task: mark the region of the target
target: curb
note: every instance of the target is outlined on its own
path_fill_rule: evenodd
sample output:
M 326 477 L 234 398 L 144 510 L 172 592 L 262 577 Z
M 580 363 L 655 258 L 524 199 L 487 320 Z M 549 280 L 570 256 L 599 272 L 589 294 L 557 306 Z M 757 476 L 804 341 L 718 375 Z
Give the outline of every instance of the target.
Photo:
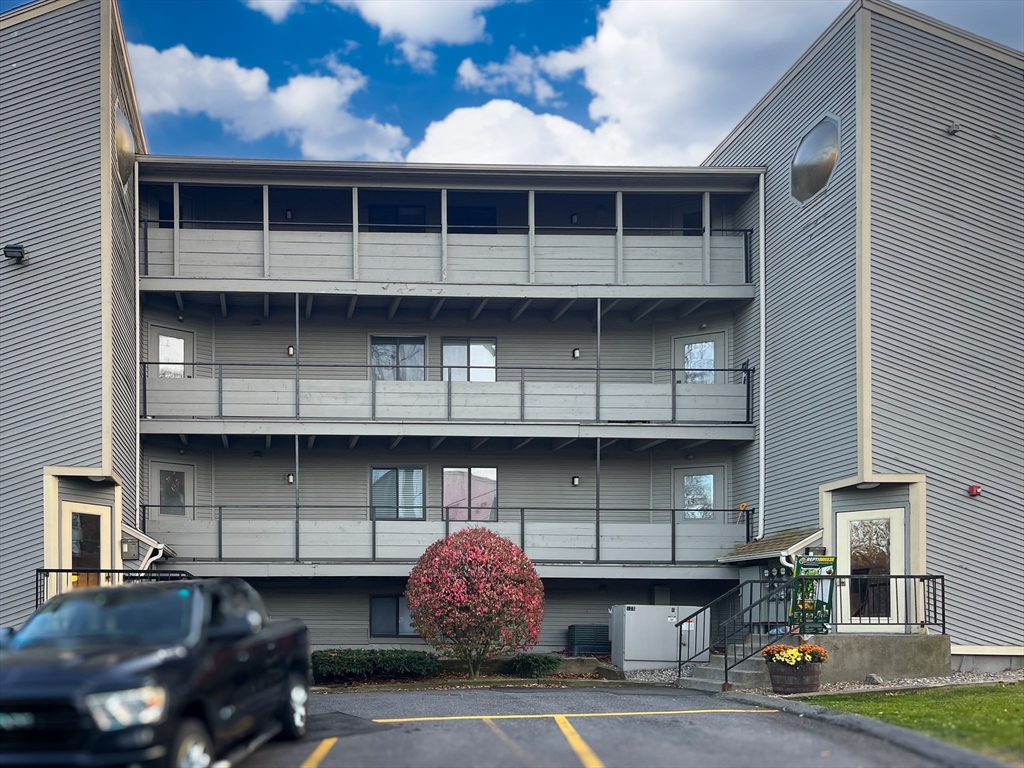
M 822 722 L 879 739 L 933 762 L 943 768 L 1008 768 L 1006 764 L 991 758 L 902 727 L 859 715 L 842 712 L 789 699 L 777 697 L 738 693 L 716 694 L 724 699 L 766 708 L 776 709 L 782 712 Z
M 521 679 L 486 680 L 459 680 L 430 682 L 348 686 L 342 685 L 314 685 L 310 692 L 316 695 L 331 694 L 351 694 L 371 692 L 390 692 L 480 688 L 521 688 L 534 687 L 538 685 L 571 688 L 596 688 L 640 686 L 647 687 L 667 684 L 662 684 L 639 681 L 599 679 L 525 678 Z
M 789 700 L 801 700 L 824 696 L 835 696 L 858 695 L 869 693 L 909 692 L 924 690 L 930 690 L 978 686 L 1015 685 L 1023 681 L 1012 680 L 1008 681 L 969 681 L 949 683 L 935 683 L 912 685 L 888 685 L 867 686 L 859 688 L 834 691 L 820 691 L 811 693 L 786 695 L 780 697 Z

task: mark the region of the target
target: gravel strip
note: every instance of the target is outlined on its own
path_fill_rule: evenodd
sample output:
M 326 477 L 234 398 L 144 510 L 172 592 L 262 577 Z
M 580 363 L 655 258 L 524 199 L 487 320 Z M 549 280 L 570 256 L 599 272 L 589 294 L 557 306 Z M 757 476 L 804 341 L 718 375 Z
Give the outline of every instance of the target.
M 1015 683 L 1024 682 L 1024 670 L 1010 670 L 997 673 L 953 672 L 948 676 L 885 680 L 879 685 L 868 685 L 863 682 L 843 682 L 822 684 L 819 693 L 832 693 L 886 691 L 894 689 L 928 687 L 985 683 Z M 772 695 L 771 688 L 760 688 L 758 689 L 745 689 L 744 693 Z
M 662 683 L 675 683 L 678 677 L 676 665 L 668 668 L 630 670 L 625 672 L 626 679 L 630 681 Z M 683 664 L 683 677 L 692 677 L 692 665 Z

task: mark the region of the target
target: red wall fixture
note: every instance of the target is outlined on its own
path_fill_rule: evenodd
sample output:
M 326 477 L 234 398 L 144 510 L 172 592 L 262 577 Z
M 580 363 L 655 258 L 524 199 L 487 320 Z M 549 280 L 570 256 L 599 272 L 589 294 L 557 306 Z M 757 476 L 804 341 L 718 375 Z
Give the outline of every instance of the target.
M 969 496 L 974 497 L 980 496 L 982 492 L 982 487 L 976 484 L 969 486 L 968 491 Z

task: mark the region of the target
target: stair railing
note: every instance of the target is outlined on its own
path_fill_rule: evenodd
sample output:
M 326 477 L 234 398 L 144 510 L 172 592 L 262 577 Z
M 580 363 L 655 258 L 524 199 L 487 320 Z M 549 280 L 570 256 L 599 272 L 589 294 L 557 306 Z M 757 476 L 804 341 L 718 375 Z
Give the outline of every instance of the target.
M 757 654 L 770 645 L 783 641 L 791 632 L 789 611 L 797 580 L 792 578 L 787 581 L 770 585 L 759 599 L 741 603 L 742 608 L 721 623 L 726 635 L 723 664 L 723 676 L 722 692 L 733 689 L 728 679 L 730 670 Z M 739 643 L 731 640 L 738 637 Z

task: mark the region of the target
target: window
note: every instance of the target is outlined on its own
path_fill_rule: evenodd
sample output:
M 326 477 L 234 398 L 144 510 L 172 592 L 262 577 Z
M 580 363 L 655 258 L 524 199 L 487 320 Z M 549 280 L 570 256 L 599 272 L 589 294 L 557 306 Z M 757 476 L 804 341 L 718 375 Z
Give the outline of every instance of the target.
M 715 374 L 714 370 L 715 366 L 715 342 L 710 340 L 706 341 L 688 343 L 684 344 L 684 367 L 688 370 L 684 370 L 684 379 L 686 384 L 710 384 L 714 383 Z
M 370 499 L 374 517 L 378 520 L 421 520 L 425 518 L 424 468 L 420 467 L 373 467 L 371 471 L 371 484 Z
M 676 372 L 676 384 L 698 385 L 725 384 L 726 380 L 725 364 L 727 359 L 726 348 L 726 335 L 723 331 L 692 336 L 676 337 L 673 341 L 673 367 Z
M 149 333 L 149 361 L 156 364 L 146 366 L 147 376 L 165 379 L 179 379 L 192 378 L 194 374 L 193 358 L 194 336 L 192 332 L 151 325 Z
M 160 515 L 181 517 L 192 516 L 189 512 L 193 505 L 194 469 L 191 465 L 181 465 L 158 462 L 152 462 L 150 472 L 151 483 L 150 488 L 150 501 L 157 506 L 157 511 Z
M 442 340 L 443 356 L 443 377 L 446 382 L 450 374 L 451 381 L 483 381 L 492 382 L 496 380 L 496 338 L 446 338 Z
M 370 600 L 370 636 L 378 637 L 419 636 L 413 625 L 405 596 L 372 596 Z
M 371 337 L 371 356 L 370 363 L 373 367 L 372 371 L 373 379 L 379 381 L 422 381 L 426 380 L 425 357 L 425 339 L 421 337 L 406 338 L 392 337 Z
M 713 520 L 716 516 L 715 510 L 721 509 L 724 487 L 724 467 L 719 467 L 683 468 L 674 470 L 674 485 L 673 492 L 675 509 L 682 511 L 681 520 Z
M 444 468 L 443 473 L 443 504 L 449 520 L 497 520 L 497 468 Z

